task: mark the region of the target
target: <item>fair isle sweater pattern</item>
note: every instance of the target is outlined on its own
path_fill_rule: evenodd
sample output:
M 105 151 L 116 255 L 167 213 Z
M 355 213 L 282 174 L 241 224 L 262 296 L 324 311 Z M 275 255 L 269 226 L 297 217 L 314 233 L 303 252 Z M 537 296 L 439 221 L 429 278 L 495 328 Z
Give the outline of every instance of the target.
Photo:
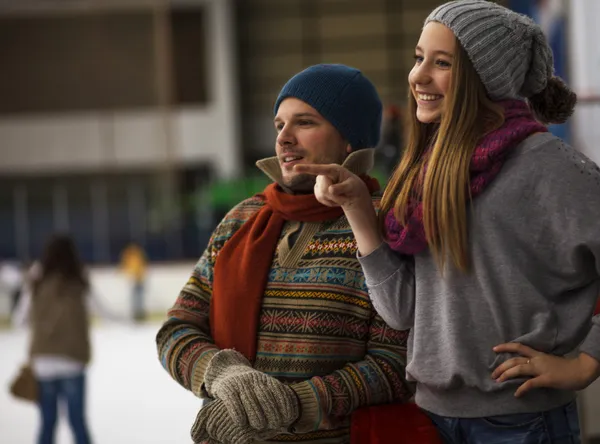
M 264 442 L 298 442 L 316 444 L 340 444 L 349 442 L 349 415 L 360 406 L 408 400 L 412 395 L 411 387 L 405 380 L 406 344 L 409 332 L 390 329 L 377 314 L 370 303 L 364 276 L 356 256 L 357 247 L 347 220 L 343 217 L 332 222 L 313 224 L 286 223 L 282 232 L 266 286 L 257 335 L 257 355 L 253 367 L 287 383 L 300 383 L 305 391 L 316 397 L 313 407 L 304 412 L 302 433 L 283 434 Z M 223 245 L 264 204 L 261 199 L 254 197 L 243 201 L 230 211 L 214 232 L 205 251 L 169 313 L 167 321 L 158 333 L 157 342 L 162 365 L 178 383 L 202 397 L 202 379 L 207 363 L 218 349 L 210 336 L 209 313 L 214 264 Z M 289 244 L 289 235 L 297 236 L 293 246 Z M 378 207 L 379 197 L 373 197 L 374 205 Z

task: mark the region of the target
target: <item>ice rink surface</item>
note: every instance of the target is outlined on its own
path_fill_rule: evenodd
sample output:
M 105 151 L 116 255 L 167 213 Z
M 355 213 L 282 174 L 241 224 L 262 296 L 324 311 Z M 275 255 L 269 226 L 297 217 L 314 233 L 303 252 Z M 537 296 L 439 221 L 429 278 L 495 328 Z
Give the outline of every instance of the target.
M 189 432 L 200 405 L 200 400 L 182 388 L 167 374 L 158 361 L 154 338 L 160 325 L 132 325 L 105 323 L 94 327 L 92 334 L 93 359 L 87 373 L 87 416 L 93 444 L 188 444 L 192 442 Z M 8 390 L 9 383 L 26 357 L 28 336 L 25 330 L 1 330 L 0 335 L 0 352 L 1 356 L 0 375 L 0 444 L 35 444 L 39 423 L 39 412 L 35 405 L 13 399 Z M 56 444 L 69 444 L 73 442 L 65 415 L 61 415 L 57 429 Z
M 161 324 L 145 325 L 103 323 L 92 328 L 93 360 L 88 370 L 87 391 L 87 417 L 94 444 L 192 444 L 189 431 L 200 406 L 200 401 L 173 381 L 159 363 L 155 347 L 155 335 Z M 8 386 L 26 356 L 27 334 L 25 330 L 0 330 L 0 444 L 35 444 L 39 422 L 39 414 L 36 406 L 12 398 L 8 391 Z M 586 401 L 580 405 L 586 409 L 580 411 L 587 433 L 596 436 L 600 436 L 600 379 L 587 392 Z M 73 443 L 66 419 L 63 414 L 57 427 L 56 444 L 69 444 Z

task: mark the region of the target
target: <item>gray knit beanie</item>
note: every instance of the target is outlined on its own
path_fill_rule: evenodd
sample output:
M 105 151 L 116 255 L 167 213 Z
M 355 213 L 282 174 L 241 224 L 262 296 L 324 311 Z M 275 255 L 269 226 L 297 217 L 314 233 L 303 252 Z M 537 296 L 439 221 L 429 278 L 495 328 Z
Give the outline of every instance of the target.
M 487 0 L 455 0 L 444 4 L 435 9 L 425 21 L 425 25 L 432 21 L 438 22 L 451 29 L 468 55 L 490 98 L 496 101 L 510 99 L 527 99 L 539 120 L 546 123 L 560 123 L 566 121 L 573 111 L 576 101 L 576 96 L 559 77 L 554 76 L 553 57 L 552 51 L 540 27 L 528 17 Z

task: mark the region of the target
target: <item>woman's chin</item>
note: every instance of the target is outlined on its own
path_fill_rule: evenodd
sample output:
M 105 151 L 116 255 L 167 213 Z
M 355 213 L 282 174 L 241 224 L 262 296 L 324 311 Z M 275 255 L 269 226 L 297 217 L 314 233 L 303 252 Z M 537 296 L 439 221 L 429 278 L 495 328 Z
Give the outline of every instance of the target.
M 420 110 L 418 109 L 416 113 L 417 120 L 423 124 L 436 123 L 440 122 L 441 118 L 441 112 L 437 110 Z

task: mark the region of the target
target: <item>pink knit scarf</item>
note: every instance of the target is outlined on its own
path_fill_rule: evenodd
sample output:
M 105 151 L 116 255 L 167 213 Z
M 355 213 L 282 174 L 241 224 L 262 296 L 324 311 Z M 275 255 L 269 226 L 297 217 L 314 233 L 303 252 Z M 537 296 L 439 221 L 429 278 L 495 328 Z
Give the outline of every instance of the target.
M 472 199 L 481 193 L 500 171 L 508 153 L 521 142 L 534 133 L 547 132 L 547 128 L 535 120 L 528 106 L 525 102 L 517 100 L 511 100 L 498 103 L 505 108 L 505 122 L 500 128 L 488 134 L 481 139 L 474 151 L 470 165 L 470 188 Z M 386 240 L 393 249 L 403 254 L 412 255 L 416 254 L 427 248 L 427 242 L 423 222 L 422 189 L 414 189 L 413 196 L 407 205 L 407 223 L 403 227 L 393 214 L 393 208 L 387 213 L 385 222 Z

